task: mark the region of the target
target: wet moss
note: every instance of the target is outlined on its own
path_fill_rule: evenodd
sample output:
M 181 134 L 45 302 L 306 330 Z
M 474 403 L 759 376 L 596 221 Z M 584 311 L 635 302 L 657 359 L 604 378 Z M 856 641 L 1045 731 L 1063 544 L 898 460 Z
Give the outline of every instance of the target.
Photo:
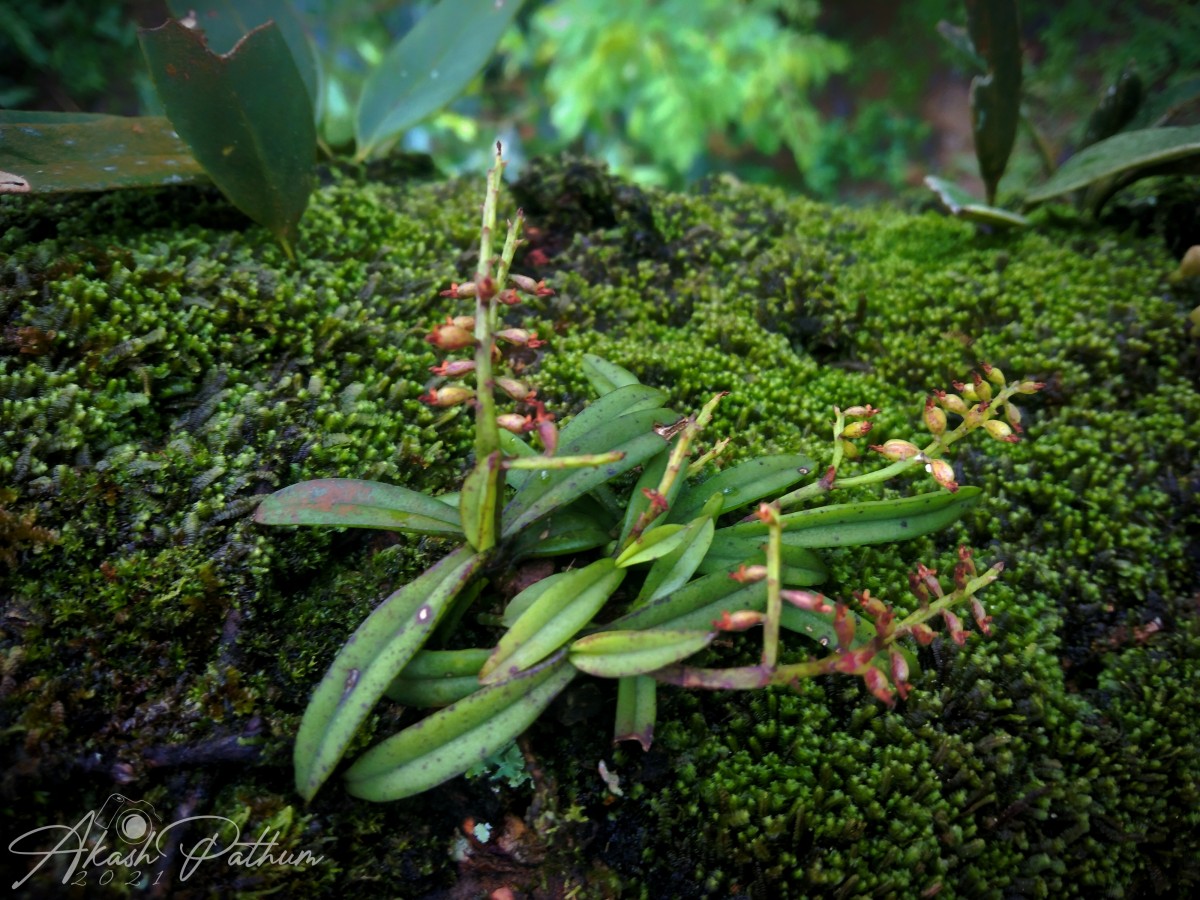
M 552 409 L 566 416 L 590 397 L 579 367 L 582 352 L 601 353 L 667 390 L 681 411 L 728 389 L 708 436 L 734 435 L 732 459 L 771 450 L 824 453 L 832 404 L 881 406 L 872 440 L 915 436 L 923 394 L 984 361 L 1049 383 L 1024 405 L 1027 439 L 1016 446 L 977 442 L 955 457 L 959 481 L 984 486 L 990 499 L 951 531 L 899 546 L 830 553 L 835 583 L 906 605 L 904 572 L 918 560 L 943 566 L 960 540 L 1009 568 L 986 595 L 994 636 L 921 651 L 923 673 L 908 701 L 887 712 L 852 682 L 821 680 L 791 691 L 729 697 L 663 693 L 657 744 L 649 755 L 617 751 L 625 797 L 608 796 L 594 771 L 612 702 L 608 686 L 575 691 L 528 745 L 544 770 L 531 786 L 501 789 L 463 779 L 401 805 L 363 806 L 330 785 L 302 812 L 290 786 L 291 739 L 308 694 L 345 637 L 379 599 L 445 551 L 442 545 L 377 534 L 256 528 L 247 518 L 262 495 L 298 479 L 337 476 L 375 478 L 433 491 L 453 488 L 469 453 L 469 421 L 418 403 L 435 359 L 422 335 L 455 309 L 437 292 L 473 269 L 479 180 L 383 183 L 332 171 L 306 215 L 296 263 L 206 191 L 123 193 L 58 201 L 0 200 L 0 480 L 0 549 L 17 564 L 5 578 L 3 705 L 7 734 L 1 805 L 15 828 L 67 820 L 119 790 L 175 815 L 182 807 L 236 818 L 248 833 L 277 827 L 284 845 L 327 855 L 316 868 L 210 873 L 212 890 L 245 892 L 301 883 L 315 895 L 348 888 L 419 895 L 453 883 L 567 890 L 655 895 L 1042 896 L 1183 892 L 1196 881 L 1200 700 L 1195 590 L 1200 392 L 1184 319 L 1191 307 L 1164 280 L 1174 265 L 1155 239 L 1044 219 L 1036 231 L 987 236 L 938 215 L 837 209 L 716 178 L 690 196 L 641 191 L 616 182 L 591 163 L 530 169 L 518 191 L 537 231 L 521 264 L 559 291 L 520 312 L 552 343 L 529 372 Z M 466 817 L 500 824 L 529 805 L 527 833 L 454 862 L 449 850 Z M 362 747 L 407 720 L 381 706 L 360 738 Z M 897 491 L 931 487 L 916 476 Z

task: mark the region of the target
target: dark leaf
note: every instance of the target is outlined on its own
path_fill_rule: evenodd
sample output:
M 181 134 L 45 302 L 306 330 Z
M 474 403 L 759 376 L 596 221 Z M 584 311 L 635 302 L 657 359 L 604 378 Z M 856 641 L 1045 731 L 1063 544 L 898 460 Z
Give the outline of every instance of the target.
M 297 225 L 312 191 L 316 136 L 307 90 L 278 26 L 268 23 L 252 31 L 226 56 L 218 56 L 206 49 L 201 34 L 172 20 L 159 28 L 138 33 L 157 91 L 170 120 L 214 182 L 236 207 L 270 230 L 290 253 L 296 237 Z

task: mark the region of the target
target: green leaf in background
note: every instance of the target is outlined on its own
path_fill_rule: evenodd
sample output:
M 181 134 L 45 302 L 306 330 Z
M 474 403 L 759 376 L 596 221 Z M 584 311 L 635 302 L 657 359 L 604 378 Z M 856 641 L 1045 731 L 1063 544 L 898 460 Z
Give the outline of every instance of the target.
M 270 21 L 275 23 L 289 48 L 294 62 L 308 92 L 314 113 L 314 121 L 319 121 L 320 83 L 318 59 L 291 0 L 181 0 L 168 0 L 168 7 L 175 18 L 182 20 L 190 14 L 194 14 L 195 27 L 203 31 L 208 49 L 217 54 L 228 54 L 243 37 L 256 28 Z
M 968 27 L 971 44 L 987 63 L 988 75 L 973 78 L 970 92 L 972 123 L 979 168 L 986 187 L 988 204 L 994 204 L 998 184 L 1005 170 L 1015 139 L 1020 116 L 1021 58 L 1019 17 L 1016 0 L 966 0 Z
M 1128 125 L 1140 108 L 1144 95 L 1144 87 L 1134 62 L 1129 61 L 1117 80 L 1107 90 L 1088 120 L 1083 137 L 1076 152 L 1118 133 Z
M 150 187 L 207 182 L 204 171 L 166 118 L 17 111 L 0 111 L 0 169 L 24 179 L 32 193 L 99 191 L 117 188 Z
M 948 212 L 957 217 L 980 224 L 996 227 L 1027 227 L 1030 223 L 1026 217 L 1010 211 L 981 203 L 964 189 L 947 180 L 928 175 L 924 180 L 927 187 L 936 193 Z
M 217 56 L 206 48 L 201 34 L 172 20 L 157 29 L 140 31 L 139 36 L 159 98 L 170 120 L 212 180 L 236 207 L 272 232 L 291 256 L 299 221 L 312 190 L 317 138 L 307 90 L 278 26 L 269 23 L 252 31 L 227 56 Z
M 397 43 L 367 79 L 357 107 L 356 125 L 357 159 L 362 160 L 407 129 L 455 99 L 483 67 L 522 4 L 522 0 L 442 0 Z
M 1200 155 L 1200 126 L 1153 128 L 1121 133 L 1088 147 L 1064 163 L 1053 176 L 1026 196 L 1025 203 L 1034 204 L 1087 187 L 1096 182 L 1116 176 L 1126 177 L 1138 174 L 1140 170 L 1148 170 Z

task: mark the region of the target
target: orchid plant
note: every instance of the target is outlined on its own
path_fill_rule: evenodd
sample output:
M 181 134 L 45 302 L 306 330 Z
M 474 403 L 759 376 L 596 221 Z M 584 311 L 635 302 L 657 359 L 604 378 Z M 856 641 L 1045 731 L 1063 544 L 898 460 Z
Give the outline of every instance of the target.
M 819 549 L 907 540 L 946 527 L 981 499 L 979 488 L 957 485 L 944 452 L 972 432 L 1017 441 L 1021 421 L 1013 397 L 1042 387 L 1033 381 L 1007 382 L 997 367 L 928 399 L 923 420 L 932 438 L 923 446 L 895 439 L 871 448 L 887 463 L 875 471 L 842 478 L 838 469 L 871 430 L 872 406 L 834 410 L 832 459 L 823 468 L 803 454 L 779 454 L 745 461 L 705 478 L 728 444 L 724 439 L 697 456 L 697 445 L 723 395 L 714 396 L 694 415 L 668 409 L 666 394 L 616 364 L 588 354 L 582 367 L 599 398 L 561 427 L 536 392 L 505 368 L 501 345 L 539 346 L 535 332 L 501 326 L 501 309 L 553 293 L 544 283 L 510 272 L 524 220 L 519 210 L 497 255 L 494 244 L 504 159 L 498 143 L 483 207 L 478 272 L 443 294 L 474 302 L 474 314 L 452 318 L 430 332 L 429 341 L 445 352 L 471 351 L 469 357 L 447 359 L 432 370 L 442 380 L 423 398 L 434 407 L 472 406 L 475 416 L 474 462 L 459 492 L 435 497 L 394 485 L 350 479 L 323 479 L 289 486 L 264 499 L 255 515 L 262 524 L 380 528 L 447 539 L 457 544 L 439 562 L 386 598 L 350 637 L 313 693 L 297 734 L 294 757 L 297 790 L 309 800 L 332 774 L 371 711 L 383 700 L 435 711 L 372 747 L 343 773 L 350 794 L 378 802 L 412 796 L 457 775 L 518 737 L 577 676 L 588 675 L 617 681 L 616 740 L 652 741 L 659 684 L 723 690 L 786 686 L 803 677 L 839 673 L 860 677 L 873 695 L 889 705 L 908 694 L 915 658 L 902 639 L 928 644 L 939 618 L 958 644 L 968 637 L 955 609 L 966 604 L 985 635 L 991 622 L 976 594 L 1000 575 L 1002 563 L 978 572 L 968 549 L 960 548 L 951 589 L 923 565 L 909 579 L 919 607 L 905 616 L 864 590 L 846 604 L 811 590 L 829 576 Z M 454 647 L 471 605 L 497 607 L 500 596 L 487 580 L 498 568 L 534 558 L 560 558 L 565 564 L 511 597 L 500 615 L 479 614 L 480 624 L 499 627 L 489 647 Z M 841 488 L 880 484 L 922 466 L 939 484 L 933 491 L 899 499 L 812 505 Z M 720 634 L 762 628 L 762 651 L 757 665 L 717 669 L 696 662 Z M 780 662 L 785 630 L 822 649 L 802 662 Z M 434 634 L 446 649 L 426 648 Z

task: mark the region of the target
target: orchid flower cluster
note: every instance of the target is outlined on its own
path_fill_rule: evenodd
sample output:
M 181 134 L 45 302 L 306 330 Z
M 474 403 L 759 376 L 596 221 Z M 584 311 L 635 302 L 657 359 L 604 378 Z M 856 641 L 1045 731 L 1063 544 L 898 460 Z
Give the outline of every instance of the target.
M 503 162 L 498 144 L 483 207 L 478 268 L 472 281 L 452 285 L 443 295 L 475 302 L 474 315 L 450 317 L 427 335 L 431 344 L 450 355 L 431 370 L 436 380 L 422 399 L 436 408 L 474 407 L 474 463 L 456 493 L 431 496 L 397 485 L 353 479 L 320 479 L 286 487 L 262 501 L 255 518 L 265 524 L 380 528 L 455 542 L 442 559 L 382 601 L 348 640 L 313 693 L 297 734 L 294 755 L 297 790 L 308 800 L 333 773 L 379 702 L 436 710 L 381 741 L 343 771 L 349 792 L 376 802 L 412 796 L 464 772 L 520 735 L 577 676 L 614 680 L 617 698 L 613 740 L 636 740 L 648 749 L 653 738 L 659 685 L 712 689 L 754 689 L 834 672 L 859 677 L 874 696 L 889 704 L 908 695 L 917 658 L 900 639 L 929 644 L 938 618 L 957 644 L 967 637 L 955 608 L 967 604 L 985 635 L 991 621 L 976 595 L 1000 575 L 1002 563 L 978 573 L 969 550 L 960 549 L 950 589 L 925 565 L 908 578 L 919 607 L 906 615 L 864 590 L 846 604 L 812 591 L 830 576 L 819 550 L 908 540 L 947 527 L 982 499 L 980 488 L 958 485 L 944 454 L 954 443 L 978 429 L 1001 441 L 1015 440 L 1021 425 L 1012 397 L 1039 389 L 1034 381 L 1008 383 L 994 366 L 950 394 L 938 392 L 925 405 L 928 445 L 892 440 L 871 448 L 886 460 L 876 472 L 840 475 L 843 460 L 857 457 L 878 411 L 869 405 L 834 410 L 832 459 L 823 468 L 804 454 L 777 454 L 746 460 L 704 478 L 727 439 L 699 454 L 698 443 L 724 394 L 717 394 L 693 414 L 669 409 L 666 393 L 610 361 L 585 353 L 580 367 L 599 397 L 561 427 L 521 376 L 524 352 L 543 345 L 536 333 L 502 323 L 500 314 L 522 299 L 552 295 L 545 283 L 510 272 L 524 219 L 518 210 L 499 254 L 492 248 Z M 922 464 L 939 484 L 935 490 L 913 496 L 846 503 L 823 502 L 833 490 L 881 483 Z M 713 669 L 711 648 L 719 634 L 762 628 L 762 652 L 758 665 Z M 558 557 L 551 572 L 508 598 L 485 577 L 497 568 Z M 801 662 L 781 662 L 784 631 L 826 651 Z M 465 636 L 483 633 L 489 646 L 464 646 Z M 458 627 L 474 606 L 479 628 Z

